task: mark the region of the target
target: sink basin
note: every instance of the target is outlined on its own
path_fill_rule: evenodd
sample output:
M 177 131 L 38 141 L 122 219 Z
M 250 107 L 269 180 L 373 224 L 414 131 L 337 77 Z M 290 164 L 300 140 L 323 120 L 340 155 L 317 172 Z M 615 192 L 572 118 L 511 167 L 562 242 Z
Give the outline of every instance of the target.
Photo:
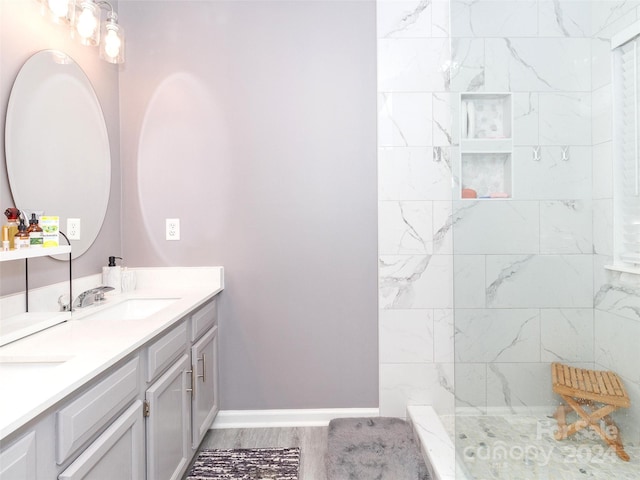
M 51 357 L 33 356 L 9 356 L 1 357 L 0 355 L 0 371 L 2 375 L 16 373 L 20 374 L 38 371 L 49 371 L 50 369 L 58 367 L 62 365 L 74 357 L 68 356 L 55 356 Z
M 178 298 L 151 298 L 149 299 L 130 299 L 112 306 L 109 306 L 99 311 L 83 317 L 83 319 L 90 320 L 115 319 L 124 320 L 136 320 L 143 319 L 152 315 L 174 303 Z

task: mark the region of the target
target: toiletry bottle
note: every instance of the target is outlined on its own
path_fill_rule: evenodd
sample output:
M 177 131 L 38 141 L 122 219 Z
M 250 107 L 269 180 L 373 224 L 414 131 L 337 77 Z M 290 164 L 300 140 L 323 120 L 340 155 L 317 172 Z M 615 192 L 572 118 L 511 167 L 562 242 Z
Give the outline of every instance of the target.
M 29 226 L 27 232 L 29 235 L 29 240 L 30 248 L 39 248 L 43 247 L 43 232 L 41 227 L 37 224 L 39 223 L 35 213 L 33 213 L 31 218 L 29 221 Z
M 8 233 L 9 247 L 11 250 L 15 249 L 14 238 L 18 231 L 18 216 L 20 215 L 20 211 L 16 208 L 7 208 L 4 213 L 7 217 L 7 221 L 6 225 L 8 228 Z
M 18 233 L 14 236 L 15 249 L 22 249 L 29 248 L 30 244 L 29 239 L 29 235 L 27 231 L 27 227 L 24 222 L 24 218 L 20 218 L 20 223 L 18 227 Z
M 108 266 L 103 267 L 102 272 L 102 281 L 103 285 L 113 287 L 114 289 L 114 293 L 118 294 L 122 292 L 122 268 L 115 263 L 116 258 L 121 259 L 123 257 L 110 256 L 108 259 Z
M 9 229 L 7 225 L 2 226 L 2 251 L 9 251 L 10 242 L 9 241 Z

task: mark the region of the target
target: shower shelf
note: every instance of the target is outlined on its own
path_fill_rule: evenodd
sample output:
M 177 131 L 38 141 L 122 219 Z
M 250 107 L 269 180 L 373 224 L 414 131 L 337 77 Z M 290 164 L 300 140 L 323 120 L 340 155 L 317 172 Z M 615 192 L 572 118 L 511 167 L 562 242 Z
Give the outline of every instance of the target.
M 511 140 L 512 120 L 511 93 L 462 93 L 461 98 L 461 139 L 463 143 L 470 140 Z
M 460 177 L 461 181 L 460 194 L 462 198 L 470 198 L 466 195 L 471 188 L 480 199 L 513 198 L 512 171 L 513 146 L 512 135 L 512 98 L 510 93 L 482 93 L 470 92 L 460 94 Z
M 511 139 L 464 139 L 461 143 L 463 146 L 463 151 L 476 152 L 510 152 L 512 147 L 512 143 Z

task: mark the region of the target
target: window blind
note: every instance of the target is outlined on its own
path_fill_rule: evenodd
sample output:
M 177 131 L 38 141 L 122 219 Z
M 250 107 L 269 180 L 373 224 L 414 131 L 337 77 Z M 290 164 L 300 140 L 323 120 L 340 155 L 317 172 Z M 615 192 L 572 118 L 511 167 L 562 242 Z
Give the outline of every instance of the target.
M 619 77 L 617 83 L 618 96 L 616 106 L 618 120 L 616 149 L 618 162 L 617 171 L 618 178 L 616 182 L 616 218 L 618 224 L 616 228 L 619 238 L 616 244 L 618 249 L 617 253 L 618 261 L 636 266 L 640 265 L 640 105 L 640 92 L 638 78 L 640 71 L 640 50 L 639 39 L 636 38 L 616 49 L 617 59 L 617 72 Z

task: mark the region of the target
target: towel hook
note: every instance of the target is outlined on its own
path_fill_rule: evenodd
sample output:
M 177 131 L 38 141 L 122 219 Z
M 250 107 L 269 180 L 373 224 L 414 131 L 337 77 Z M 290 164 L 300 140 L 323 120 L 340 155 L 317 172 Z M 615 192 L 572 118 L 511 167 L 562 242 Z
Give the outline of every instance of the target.
M 434 147 L 433 152 L 433 161 L 436 162 L 441 162 L 443 154 L 442 149 L 441 147 Z
M 541 160 L 540 153 L 540 146 L 535 146 L 537 147 L 532 147 L 533 155 L 533 160 L 537 162 L 538 162 Z
M 566 147 L 561 147 L 561 155 L 562 155 L 561 159 L 564 161 L 568 161 L 569 159 L 569 146 L 564 146 Z

